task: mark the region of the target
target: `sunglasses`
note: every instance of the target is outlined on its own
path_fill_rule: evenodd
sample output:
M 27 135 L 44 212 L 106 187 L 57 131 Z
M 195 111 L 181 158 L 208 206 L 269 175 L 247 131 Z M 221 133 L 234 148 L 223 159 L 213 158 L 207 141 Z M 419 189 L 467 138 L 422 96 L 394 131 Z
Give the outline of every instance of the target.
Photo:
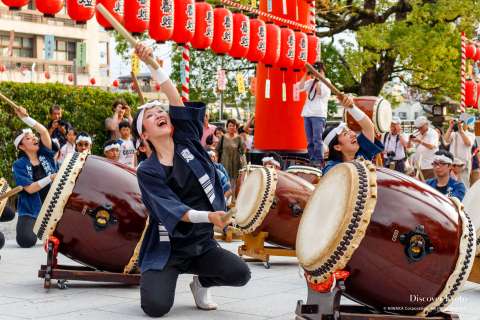
M 432 166 L 435 166 L 433 167 L 437 166 L 441 166 L 448 165 L 448 163 L 440 162 L 432 162 Z

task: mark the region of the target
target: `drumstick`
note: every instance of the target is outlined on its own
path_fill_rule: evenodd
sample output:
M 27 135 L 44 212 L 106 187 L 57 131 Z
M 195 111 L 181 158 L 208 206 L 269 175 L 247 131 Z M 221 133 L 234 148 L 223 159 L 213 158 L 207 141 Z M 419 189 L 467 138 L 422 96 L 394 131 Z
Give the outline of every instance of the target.
M 233 208 L 231 209 L 221 218 L 223 222 L 227 222 L 236 214 L 237 210 L 236 208 Z
M 344 95 L 344 93 L 339 90 L 330 82 L 317 71 L 311 64 L 307 63 L 306 62 L 306 67 L 308 71 L 312 74 L 314 78 L 316 78 L 321 81 L 336 95 Z
M 0 94 L 0 98 L 15 109 L 19 109 L 20 107 L 15 103 L 11 100 L 1 93 Z
M 23 191 L 23 187 L 22 186 L 18 186 L 1 195 L 0 196 L 0 201 L 4 201 L 3 200 L 11 197 Z
M 132 70 L 131 75 L 132 79 L 135 87 L 134 88 L 138 95 L 140 99 L 140 101 L 142 105 L 145 104 L 145 99 L 139 85 L 138 79 L 137 78 L 133 71 Z
M 138 42 L 113 16 L 101 3 L 96 5 L 97 10 L 98 10 L 111 25 L 117 32 L 129 42 L 132 47 L 136 46 Z M 151 56 L 146 58 L 145 62 L 156 70 L 160 68 L 160 67 L 156 60 Z

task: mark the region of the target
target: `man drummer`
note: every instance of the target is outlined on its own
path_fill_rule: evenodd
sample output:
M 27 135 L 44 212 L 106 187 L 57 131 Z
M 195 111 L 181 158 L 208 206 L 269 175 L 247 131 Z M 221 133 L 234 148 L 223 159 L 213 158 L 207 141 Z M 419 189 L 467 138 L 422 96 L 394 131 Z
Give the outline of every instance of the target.
M 455 180 L 451 175 L 452 166 L 454 162 L 454 158 L 453 154 L 444 150 L 440 150 L 435 153 L 434 158 L 432 165 L 435 178 L 430 179 L 426 180 L 426 183 L 440 192 L 450 197 L 456 197 L 462 202 L 466 192 L 465 185 L 460 181 Z
M 347 127 L 346 123 L 341 122 L 338 126 L 327 128 L 323 136 L 324 143 L 328 148 L 328 156 L 326 164 L 323 170 L 323 174 L 326 174 L 331 168 L 340 163 L 354 160 L 360 156 L 368 160 L 372 160 L 375 156 L 383 151 L 383 146 L 380 142 L 375 140 L 375 127 L 371 120 L 362 110 L 355 106 L 352 98 L 346 95 L 339 95 L 338 98 L 347 111 L 361 127 L 361 133 L 358 135 L 353 131 Z

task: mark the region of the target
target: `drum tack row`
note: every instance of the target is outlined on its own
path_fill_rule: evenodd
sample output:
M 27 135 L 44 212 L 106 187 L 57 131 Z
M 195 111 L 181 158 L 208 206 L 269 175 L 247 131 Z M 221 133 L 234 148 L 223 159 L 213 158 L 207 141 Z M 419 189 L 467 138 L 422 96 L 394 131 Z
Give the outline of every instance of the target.
M 401 313 L 429 315 L 445 309 L 468 278 L 475 258 L 476 241 L 475 228 L 458 201 L 446 197 L 428 186 L 400 173 L 383 168 L 377 168 L 367 160 L 339 164 L 323 177 L 316 168 L 296 166 L 285 172 L 269 167 L 247 167 L 241 172 L 238 182 L 241 186 L 236 203 L 235 226 L 244 233 L 253 235 L 261 233 L 267 234 L 267 242 L 295 251 L 310 286 L 327 281 L 337 269 L 349 271 L 344 294 L 352 299 L 381 311 L 388 307 Z M 86 266 L 90 270 L 125 274 L 134 273 L 139 244 L 147 224 L 148 213 L 143 205 L 134 170 L 129 170 L 99 157 L 74 153 L 64 161 L 51 188 L 37 220 L 34 230 L 41 239 L 48 240 L 52 236 L 57 239 L 56 250 Z M 411 299 L 412 292 L 423 299 Z

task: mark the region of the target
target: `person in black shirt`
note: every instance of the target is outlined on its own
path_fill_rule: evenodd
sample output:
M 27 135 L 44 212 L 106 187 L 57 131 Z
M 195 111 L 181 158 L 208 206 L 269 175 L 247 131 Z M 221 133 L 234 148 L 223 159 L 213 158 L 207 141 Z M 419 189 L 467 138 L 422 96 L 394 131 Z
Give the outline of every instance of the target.
M 48 131 L 52 139 L 57 139 L 61 148 L 66 142 L 66 135 L 68 131 L 73 128 L 70 123 L 62 119 L 62 115 L 63 111 L 61 107 L 57 105 L 53 105 L 50 109 L 50 116 L 51 120 L 47 126 Z
M 200 140 L 203 130 L 203 123 L 206 107 L 203 103 L 183 103 L 174 85 L 162 70 L 151 68 L 152 76 L 160 85 L 170 104 L 168 114 L 157 100 L 143 105 L 133 119 L 133 131 L 136 137 L 148 143 L 152 151 L 150 157 L 142 162 L 137 169 L 137 177 L 142 195 L 142 199 L 150 214 L 150 222 L 143 240 L 139 260 L 141 271 L 141 307 L 148 316 L 159 317 L 168 313 L 173 304 L 177 279 L 180 273 L 194 273 L 193 281 L 190 285 L 197 307 L 206 310 L 216 309 L 217 305 L 211 300 L 209 288 L 213 286 L 243 286 L 250 280 L 250 271 L 245 262 L 236 255 L 219 247 L 213 237 L 213 224 L 222 230 L 229 222 L 223 219 L 226 208 L 225 200 L 219 176 L 210 158 L 202 146 Z M 151 49 L 140 44 L 136 46 L 136 53 L 144 62 L 152 53 Z

